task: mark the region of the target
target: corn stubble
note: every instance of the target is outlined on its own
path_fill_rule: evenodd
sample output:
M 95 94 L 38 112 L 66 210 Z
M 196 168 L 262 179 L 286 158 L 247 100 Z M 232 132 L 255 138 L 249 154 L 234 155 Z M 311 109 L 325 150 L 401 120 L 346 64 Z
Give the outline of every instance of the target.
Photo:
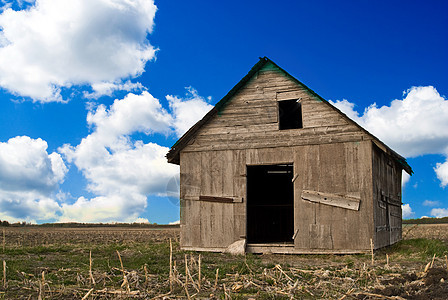
M 301 255 L 258 255 L 234 256 L 218 253 L 185 252 L 179 249 L 179 229 L 156 230 L 152 229 L 88 228 L 7 228 L 3 240 L 3 252 L 0 259 L 3 263 L 0 299 L 211 299 L 283 299 L 405 299 L 422 296 L 434 299 L 444 299 L 448 293 L 448 253 L 427 253 L 413 244 L 414 239 L 439 232 L 438 238 L 446 242 L 448 237 L 442 235 L 443 229 L 414 228 L 406 235 L 407 243 L 375 252 L 375 260 L 372 255 L 319 256 Z

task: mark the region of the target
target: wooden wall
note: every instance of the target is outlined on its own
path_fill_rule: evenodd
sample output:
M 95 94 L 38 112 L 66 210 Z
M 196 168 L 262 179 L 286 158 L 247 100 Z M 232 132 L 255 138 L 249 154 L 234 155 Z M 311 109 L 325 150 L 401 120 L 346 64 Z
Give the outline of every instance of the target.
M 181 204 L 181 245 L 185 248 L 191 247 L 198 248 L 209 248 L 217 250 L 222 250 L 245 234 L 246 230 L 245 226 L 246 208 L 244 199 L 246 191 L 245 187 L 246 183 L 245 151 L 223 150 L 225 151 L 193 152 L 181 153 L 181 188 L 180 192 Z M 223 203 L 198 200 L 200 196 L 210 196 L 232 198 L 234 203 Z
M 306 89 L 277 69 L 269 69 L 269 65 L 256 75 L 232 98 L 221 112 L 202 127 L 197 134 L 195 138 L 182 152 L 200 151 L 261 148 L 272 147 L 278 147 L 358 141 L 369 137 L 356 126 L 350 123 L 332 108 Z M 278 100 L 301 99 L 302 105 L 303 129 L 278 130 Z
M 294 231 L 298 230 L 295 241 L 295 249 L 338 250 L 368 250 L 370 246 L 370 238 L 374 238 L 373 225 L 372 188 L 371 141 L 332 144 L 256 149 L 201 152 L 186 152 L 181 154 L 181 195 L 182 211 L 181 215 L 182 239 L 181 243 L 184 248 L 221 250 L 246 235 L 246 165 L 294 163 L 294 202 L 295 218 Z M 303 190 L 308 190 L 345 196 L 360 199 L 359 211 L 302 200 Z M 234 203 L 217 203 L 198 200 L 200 196 L 212 196 L 233 198 Z
M 295 176 L 294 189 L 295 229 L 297 233 L 294 245 L 294 252 L 307 249 L 326 250 L 366 250 L 370 248 L 370 238 L 374 238 L 373 210 L 372 167 L 372 142 L 370 137 L 332 108 L 302 86 L 274 67 L 268 64 L 233 97 L 223 110 L 200 129 L 193 140 L 180 153 L 181 186 L 181 246 L 186 249 L 222 250 L 246 234 L 246 165 L 293 163 Z M 278 100 L 301 99 L 303 120 L 303 129 L 278 130 Z M 312 202 L 302 199 L 303 190 L 334 194 L 360 200 L 359 211 Z M 198 200 L 202 196 L 230 197 L 234 203 L 220 203 Z M 375 184 L 382 185 L 377 179 Z
M 373 228 L 371 180 L 371 165 L 370 161 L 371 149 L 371 142 L 352 142 L 333 144 L 303 146 L 295 150 L 295 173 L 299 175 L 295 183 L 295 228 L 298 232 L 295 241 L 295 247 L 299 249 L 365 250 L 370 248 L 370 238 L 373 238 Z M 351 197 L 360 200 L 359 210 L 355 210 L 318 203 L 313 203 L 302 199 L 303 190 L 314 191 Z
M 402 234 L 401 184 L 402 169 L 399 165 L 376 146 L 375 145 L 372 158 L 373 164 L 373 192 L 374 214 L 376 238 L 375 243 L 375 248 L 378 248 L 393 244 L 401 240 Z

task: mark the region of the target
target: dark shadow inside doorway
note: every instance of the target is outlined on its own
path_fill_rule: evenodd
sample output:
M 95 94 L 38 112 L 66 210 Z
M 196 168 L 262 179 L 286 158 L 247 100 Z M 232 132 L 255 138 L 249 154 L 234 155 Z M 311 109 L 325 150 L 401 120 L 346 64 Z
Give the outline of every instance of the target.
M 247 166 L 247 243 L 286 243 L 293 242 L 294 218 L 294 209 L 293 174 L 293 164 L 284 164 L 280 165 L 269 165 Z

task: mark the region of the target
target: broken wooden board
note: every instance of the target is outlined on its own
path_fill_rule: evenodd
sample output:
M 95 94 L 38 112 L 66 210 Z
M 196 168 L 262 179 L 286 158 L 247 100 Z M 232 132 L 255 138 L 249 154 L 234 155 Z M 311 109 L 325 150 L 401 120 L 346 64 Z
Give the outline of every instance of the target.
M 360 199 L 358 198 L 334 194 L 318 192 L 315 191 L 303 190 L 301 196 L 303 200 L 333 206 L 339 207 L 351 210 L 359 211 Z
M 199 200 L 202 201 L 210 202 L 227 203 L 234 203 L 233 198 L 224 197 L 208 196 L 199 196 Z

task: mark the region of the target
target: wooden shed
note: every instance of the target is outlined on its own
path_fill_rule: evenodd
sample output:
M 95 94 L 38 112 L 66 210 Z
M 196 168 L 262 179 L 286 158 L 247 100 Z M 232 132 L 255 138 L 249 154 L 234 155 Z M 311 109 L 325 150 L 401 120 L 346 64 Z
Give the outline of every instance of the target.
M 168 162 L 180 165 L 181 247 L 188 250 L 207 251 L 224 251 L 233 243 L 246 240 L 247 244 L 245 251 L 255 253 L 354 253 L 370 251 L 372 239 L 375 249 L 390 245 L 400 240 L 402 234 L 401 183 L 402 169 L 411 174 L 412 170 L 405 159 L 291 75 L 266 57 L 261 59 L 238 84 L 209 112 L 176 142 L 167 155 Z

